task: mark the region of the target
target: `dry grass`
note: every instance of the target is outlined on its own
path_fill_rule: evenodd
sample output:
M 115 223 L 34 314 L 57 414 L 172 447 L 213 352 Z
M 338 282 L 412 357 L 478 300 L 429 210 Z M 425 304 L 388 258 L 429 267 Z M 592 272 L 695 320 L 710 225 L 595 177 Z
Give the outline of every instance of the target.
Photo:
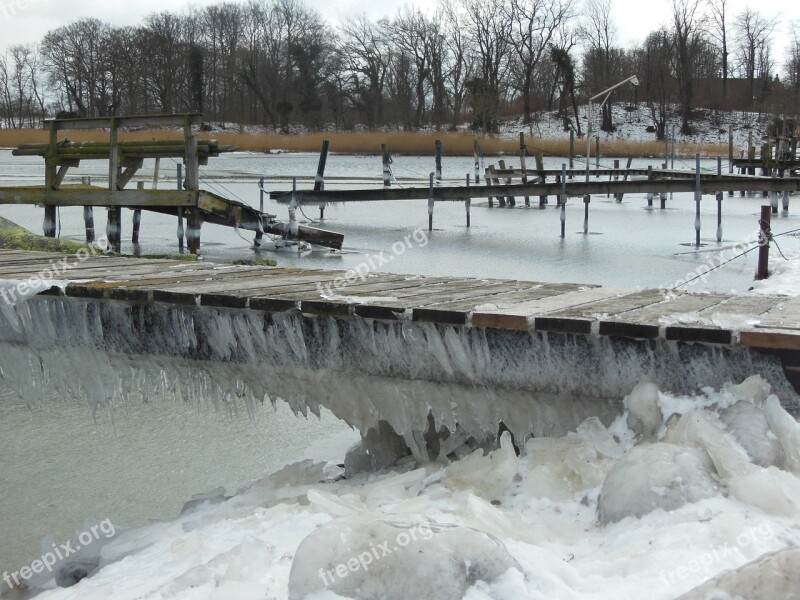
M 349 154 L 380 154 L 381 144 L 387 144 L 392 154 L 420 155 L 433 155 L 435 139 L 441 139 L 445 155 L 472 155 L 474 139 L 478 140 L 485 155 L 519 154 L 519 141 L 492 137 L 477 137 L 464 133 L 374 132 L 332 132 L 302 135 L 252 134 L 215 132 L 199 134 L 199 138 L 216 139 L 222 144 L 233 145 L 242 151 L 265 152 L 272 150 L 286 150 L 292 152 L 318 152 L 324 138 L 331 141 L 330 152 Z M 601 141 L 600 151 L 603 156 L 628 157 L 640 157 L 663 156 L 665 147 L 663 142 L 649 141 Z M 23 129 L 19 130 L 0 130 L 0 147 L 13 148 L 25 143 L 47 142 L 49 133 L 42 130 Z M 567 156 L 569 152 L 569 140 L 525 138 L 529 154 L 541 151 L 544 155 Z M 704 156 L 727 156 L 727 144 L 678 144 L 675 151 L 681 156 L 694 156 L 697 152 Z M 181 134 L 176 131 L 157 130 L 120 133 L 120 140 L 135 141 L 181 139 Z M 109 135 L 101 131 L 62 131 L 58 136 L 83 141 L 106 141 Z M 584 141 L 576 140 L 576 154 L 583 155 Z

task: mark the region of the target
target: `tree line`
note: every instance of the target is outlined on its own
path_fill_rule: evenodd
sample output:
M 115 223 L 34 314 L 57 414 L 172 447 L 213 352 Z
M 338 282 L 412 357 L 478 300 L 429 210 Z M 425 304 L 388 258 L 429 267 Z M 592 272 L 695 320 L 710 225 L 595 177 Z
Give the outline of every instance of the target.
M 115 27 L 94 18 L 84 18 L 48 32 L 39 42 L 9 47 L 0 60 L 0 118 L 6 128 L 37 126 L 45 116 L 92 116 L 199 111 L 213 122 L 263 125 L 276 130 L 368 127 L 414 130 L 424 127 L 453 128 L 466 123 L 478 131 L 495 132 L 503 118 L 520 115 L 529 124 L 540 110 L 554 112 L 567 129 L 582 135 L 578 104 L 634 73 L 641 85 L 621 87 L 613 99 L 645 106 L 654 136 L 662 139 L 672 107 L 679 106 L 683 133 L 691 132 L 696 109 L 759 111 L 794 115 L 800 96 L 800 36 L 796 30 L 787 56 L 773 54 L 773 35 L 779 23 L 752 9 L 730 15 L 727 0 L 671 0 L 671 22 L 649 33 L 643 42 L 626 48 L 619 43 L 610 0 L 439 0 L 431 15 L 406 5 L 391 18 L 372 20 L 360 15 L 340 24 L 329 23 L 301 0 L 250 0 L 245 3 L 226 2 L 179 13 L 153 13 L 136 26 Z M 606 103 L 599 118 L 603 130 L 614 130 L 613 113 Z

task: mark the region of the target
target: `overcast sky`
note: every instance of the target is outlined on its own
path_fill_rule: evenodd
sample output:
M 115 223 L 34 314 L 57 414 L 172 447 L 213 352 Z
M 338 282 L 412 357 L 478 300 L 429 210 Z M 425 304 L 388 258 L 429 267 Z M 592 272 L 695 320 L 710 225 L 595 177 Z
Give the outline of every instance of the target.
M 38 41 L 47 31 L 82 17 L 92 16 L 116 25 L 137 25 L 146 14 L 167 10 L 178 12 L 190 5 L 203 6 L 222 2 L 219 0 L 196 0 L 192 2 L 185 0 L 0 0 L 0 47 L 21 43 Z M 648 32 L 669 21 L 671 0 L 613 0 L 613 14 L 619 33 L 619 43 L 626 46 L 644 39 Z M 373 18 L 392 15 L 407 2 L 403 0 L 306 0 L 307 5 L 315 7 L 323 16 L 335 23 L 351 15 L 364 13 Z M 783 50 L 789 42 L 788 23 L 792 21 L 800 22 L 800 4 L 795 0 L 771 0 L 759 2 L 748 2 L 744 0 L 729 0 L 729 14 L 733 16 L 749 5 L 769 17 L 778 15 L 783 25 L 776 31 L 775 50 Z M 412 4 L 422 7 L 435 6 L 432 1 L 411 0 Z M 776 61 L 780 66 L 784 61 L 784 56 L 776 55 Z

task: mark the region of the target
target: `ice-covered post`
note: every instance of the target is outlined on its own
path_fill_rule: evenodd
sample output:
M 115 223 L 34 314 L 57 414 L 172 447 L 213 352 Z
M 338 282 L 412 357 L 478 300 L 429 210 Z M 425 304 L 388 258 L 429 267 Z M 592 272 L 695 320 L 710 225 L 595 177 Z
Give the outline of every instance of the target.
M 546 182 L 546 177 L 544 169 L 543 158 L 543 154 L 541 151 L 537 151 L 536 156 L 536 168 L 538 172 L 539 184 L 540 182 L 543 186 Z M 539 195 L 539 207 L 544 208 L 548 201 L 546 195 Z M 589 168 L 587 162 L 587 182 L 589 175 Z
M 587 194 L 583 196 L 583 200 L 585 207 L 584 230 L 584 235 L 588 234 L 589 210 L 589 206 L 591 199 L 591 195 Z
M 474 147 L 474 168 L 475 182 L 477 186 L 480 182 L 480 146 L 478 141 L 474 139 L 473 149 Z
M 666 206 L 667 194 L 665 191 L 660 193 L 660 208 L 665 210 Z M 667 167 L 667 163 L 664 163 L 663 168 L 666 172 Z
M 389 187 L 391 184 L 391 169 L 390 165 L 391 161 L 389 153 L 387 144 L 382 144 L 381 149 L 382 160 L 383 176 L 383 181 L 384 187 Z
M 570 134 L 569 159 L 569 166 L 571 170 L 574 168 L 575 144 L 575 133 L 574 129 L 570 129 Z
M 600 142 L 599 135 L 595 135 L 595 144 L 596 146 L 595 155 L 596 171 L 597 169 L 596 177 L 599 177 L 600 157 Z
M 520 150 L 521 172 L 521 181 L 523 185 L 527 183 L 526 156 L 526 148 L 524 138 L 524 133 L 520 132 L 519 136 L 520 140 Z M 524 198 L 525 206 L 528 207 L 530 206 L 530 200 L 528 195 L 525 195 Z
M 465 200 L 466 224 L 466 228 L 470 228 L 470 218 L 471 198 L 468 194 Z M 470 181 L 470 174 L 466 174 L 466 184 L 467 192 L 469 195 Z
M 769 244 L 771 213 L 771 207 L 764 204 L 761 208 L 761 213 L 759 223 L 760 232 L 759 247 L 758 266 L 756 274 L 756 280 L 762 280 L 767 278 L 769 273 Z
M 700 217 L 700 206 L 702 195 L 701 191 L 700 166 L 700 155 L 699 152 L 696 156 L 696 166 L 695 181 L 696 187 L 695 192 L 696 214 L 695 224 L 696 240 L 696 246 L 699 248 L 700 244 L 701 222 Z
M 733 174 L 733 148 L 734 150 L 733 141 L 733 125 L 729 125 L 728 132 L 728 174 L 731 175 Z M 728 194 L 729 198 L 730 197 L 734 196 L 734 191 L 729 189 Z
M 506 200 L 509 206 L 515 206 L 515 198 L 510 195 L 506 196 Z M 498 163 L 501 170 L 507 170 L 506 166 L 505 161 L 501 159 Z M 504 181 L 509 186 L 512 182 L 512 176 L 506 176 Z M 500 180 L 497 180 L 498 185 Z M 514 169 L 507 169 L 512 170 Z
M 784 190 L 786 191 L 783 191 L 782 203 L 783 211 L 784 213 L 788 213 L 789 209 L 790 197 L 790 193 L 788 190 Z
M 177 235 L 179 244 L 179 250 L 182 254 L 184 250 L 184 239 L 185 235 L 184 224 L 184 212 L 182 207 L 178 207 L 177 211 L 178 219 Z M 177 166 L 177 188 L 180 192 L 183 188 L 182 174 L 183 168 L 182 164 L 178 163 Z
M 441 183 L 442 179 L 442 145 L 441 140 L 436 139 L 435 142 L 435 178 L 437 182 Z
M 318 167 L 315 179 L 314 191 L 320 191 L 324 190 L 324 174 L 330 141 L 328 140 L 323 140 L 320 153 Z M 321 204 L 319 208 L 320 212 L 320 219 L 324 219 L 325 204 Z
M 647 202 L 648 208 L 652 208 L 653 204 L 653 199 L 654 195 L 652 190 L 647 192 Z M 647 179 L 650 183 L 652 180 L 652 165 L 648 165 Z
M 262 214 L 264 211 L 264 197 L 265 193 L 264 188 L 264 181 L 266 180 L 262 176 L 259 181 L 259 188 L 260 192 L 259 201 L 259 210 Z
M 429 189 L 428 210 L 429 232 L 433 231 L 432 230 L 433 222 L 434 200 L 434 173 L 432 172 L 429 177 Z
M 132 232 L 132 244 L 139 244 L 139 238 L 141 222 L 141 209 L 135 209 L 133 212 L 132 223 L 133 227 Z M 140 191 L 144 190 L 145 182 L 140 180 L 137 184 L 137 189 Z
M 724 196 L 723 191 L 719 191 L 716 193 L 717 207 L 717 230 L 716 234 L 717 242 L 722 242 L 722 203 Z M 721 157 L 718 157 L 717 162 L 717 175 L 721 178 L 721 174 L 722 169 L 721 162 Z
M 566 189 L 566 163 L 562 163 L 561 178 L 561 195 L 560 199 L 561 207 L 560 215 L 561 229 L 561 237 L 564 238 L 565 236 L 565 221 L 566 217 L 565 212 L 565 208 L 567 200 Z

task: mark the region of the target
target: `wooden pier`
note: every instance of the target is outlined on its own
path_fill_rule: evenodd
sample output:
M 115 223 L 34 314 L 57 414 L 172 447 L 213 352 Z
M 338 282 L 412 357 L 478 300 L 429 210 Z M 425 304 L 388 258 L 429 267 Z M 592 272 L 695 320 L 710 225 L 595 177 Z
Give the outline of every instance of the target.
M 75 282 L 43 291 L 42 296 L 63 296 L 99 302 L 121 302 L 131 305 L 159 305 L 252 311 L 268 314 L 292 313 L 311 318 L 319 316 L 372 321 L 428 323 L 443 327 L 560 334 L 642 342 L 657 341 L 725 349 L 744 349 L 781 358 L 787 379 L 800 390 L 800 298 L 718 294 L 695 294 L 657 290 L 616 289 L 567 283 L 408 276 L 393 274 L 367 274 L 362 277 L 352 272 L 279 268 L 98 256 L 79 261 L 73 256 L 0 250 L 0 280 L 32 281 L 63 259 L 73 267 L 50 278 Z M 9 302 L 8 291 L 0 291 L 0 302 Z
M 0 188 L 0 204 L 24 204 L 45 206 L 44 234 L 49 237 L 56 237 L 56 207 L 84 207 L 87 242 L 95 241 L 93 208 L 108 207 L 108 221 L 106 232 L 110 249 L 119 253 L 122 233 L 121 208 L 134 210 L 134 241 L 138 241 L 142 210 L 172 215 L 178 219 L 179 247 L 183 249 L 184 231 L 189 252 L 199 253 L 201 227 L 205 222 L 254 232 L 256 245 L 266 235 L 274 235 L 287 240 L 304 241 L 340 250 L 344 241 L 341 234 L 299 225 L 295 222 L 281 223 L 276 217 L 238 201 L 225 198 L 201 189 L 199 168 L 211 158 L 234 149 L 219 145 L 215 140 L 199 140 L 192 129 L 203 121 L 199 113 L 184 114 L 77 119 L 55 119 L 44 122 L 51 135 L 47 144 L 24 144 L 12 152 L 16 156 L 40 156 L 45 162 L 45 186 L 12 187 Z M 134 189 L 126 189 L 147 159 L 155 160 L 153 189 L 157 187 L 160 159 L 183 159 L 178 172 L 178 190 L 144 189 L 143 181 Z M 108 188 L 89 185 L 62 185 L 69 169 L 76 168 L 85 160 L 108 160 L 109 174 Z M 128 142 L 119 141 L 119 132 L 124 129 L 156 127 L 182 128 L 183 140 Z M 59 132 L 105 128 L 109 136 L 108 142 L 82 142 L 59 138 Z

